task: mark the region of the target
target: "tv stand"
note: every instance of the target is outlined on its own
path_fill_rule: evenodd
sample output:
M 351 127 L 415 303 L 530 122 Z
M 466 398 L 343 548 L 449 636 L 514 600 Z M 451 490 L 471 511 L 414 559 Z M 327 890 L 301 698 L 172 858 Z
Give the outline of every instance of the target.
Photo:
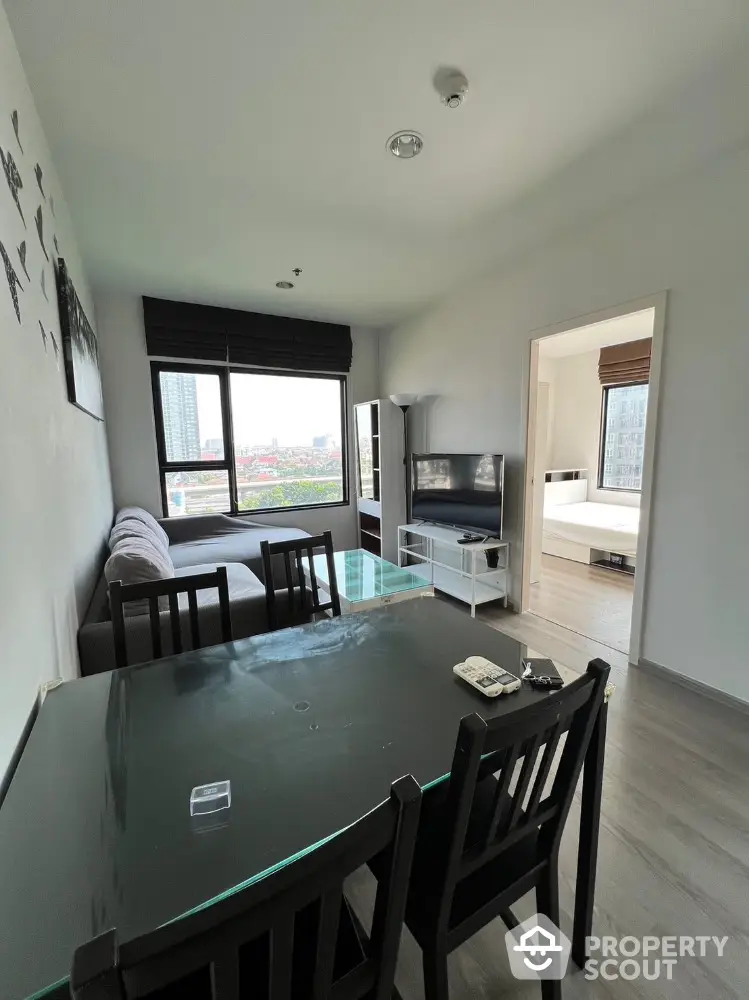
M 507 608 L 509 580 L 509 543 L 496 538 L 488 538 L 474 542 L 463 541 L 464 531 L 444 526 L 423 523 L 398 526 L 398 565 L 425 579 L 436 588 L 470 605 L 473 618 L 478 605 L 500 599 Z M 498 564 L 494 569 L 489 564 L 495 557 Z

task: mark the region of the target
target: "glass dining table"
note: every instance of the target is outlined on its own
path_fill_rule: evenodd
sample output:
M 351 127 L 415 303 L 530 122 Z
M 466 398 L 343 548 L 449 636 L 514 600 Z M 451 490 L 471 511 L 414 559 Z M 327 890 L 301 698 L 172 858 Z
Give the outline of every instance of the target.
M 469 655 L 483 655 L 519 676 L 527 647 L 437 599 L 409 601 L 187 653 L 66 683 L 49 693 L 41 707 L 0 812 L 0 996 L 5 1000 L 68 995 L 67 979 L 75 948 L 113 926 L 122 940 L 181 917 L 263 877 L 326 841 L 384 799 L 394 779 L 411 772 L 425 790 L 448 778 L 459 720 L 470 712 L 510 718 L 548 695 L 527 685 L 508 697 L 489 700 L 454 677 L 452 666 Z M 585 939 L 591 932 L 606 716 L 603 706 L 584 765 L 572 958 L 584 963 Z

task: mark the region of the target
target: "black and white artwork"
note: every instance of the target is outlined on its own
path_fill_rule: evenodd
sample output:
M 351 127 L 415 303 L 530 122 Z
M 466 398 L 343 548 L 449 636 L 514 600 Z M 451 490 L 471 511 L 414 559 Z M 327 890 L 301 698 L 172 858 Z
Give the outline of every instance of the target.
M 72 403 L 99 420 L 103 420 L 103 407 L 97 343 L 96 336 L 87 319 L 70 277 L 64 259 L 59 259 L 57 273 L 57 285 L 65 369 L 68 388 L 68 398 Z
M 56 215 L 54 201 L 54 197 L 50 196 L 49 200 L 49 204 L 52 215 L 52 216 L 56 218 Z
M 50 330 L 49 335 L 51 339 L 55 354 L 55 360 L 59 368 L 59 348 L 53 331 Z
M 21 316 L 18 290 L 23 288 L 9 256 L 2 242 L 0 242 L 0 251 L 5 267 L 5 272 L 11 296 L 18 322 L 21 323 Z
M 42 339 L 44 347 L 45 353 L 47 353 L 47 334 L 42 324 L 41 320 L 38 320 Z
M 40 283 L 42 292 L 46 300 L 49 301 L 47 292 L 46 287 L 46 274 L 44 269 L 42 269 Z
M 36 226 L 40 244 L 47 260 L 50 260 L 44 243 L 43 226 L 43 217 L 42 208 L 41 204 L 38 208 L 35 216 Z
M 43 176 L 43 172 L 41 167 L 38 162 L 35 167 L 35 175 L 38 186 L 40 191 L 42 195 L 46 201 L 46 195 L 43 188 L 42 180 Z
M 27 280 L 31 280 L 26 264 L 27 248 L 25 239 L 17 248 L 18 255 Z
M 7 154 L 0 146 L 0 160 L 2 161 L 3 171 L 12 196 L 25 227 L 27 227 L 21 206 L 18 192 L 23 188 L 23 183 L 15 161 L 11 152 L 7 150 Z
M 15 135 L 20 150 L 23 154 L 23 147 L 20 140 L 19 133 L 19 118 L 18 111 L 14 110 L 11 115 L 11 119 Z
M 61 254 L 60 249 L 56 235 L 53 235 L 53 243 L 55 248 L 56 256 L 59 258 Z

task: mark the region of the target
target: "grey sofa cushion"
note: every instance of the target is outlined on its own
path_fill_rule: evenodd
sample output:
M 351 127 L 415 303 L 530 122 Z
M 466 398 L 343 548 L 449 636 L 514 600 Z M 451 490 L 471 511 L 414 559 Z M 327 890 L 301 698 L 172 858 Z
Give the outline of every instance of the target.
M 142 508 L 134 506 L 130 506 L 119 509 L 115 519 L 116 524 L 126 519 L 134 519 L 139 521 L 151 529 L 164 547 L 168 548 L 169 544 L 169 537 L 166 532 L 154 516 Z
M 223 515 L 199 515 L 168 519 L 164 524 L 171 541 L 169 553 L 176 569 L 204 562 L 240 562 L 253 571 L 260 579 L 264 579 L 260 547 L 263 540 L 276 541 L 310 537 L 308 533 L 298 528 L 281 527 L 244 521 Z M 274 567 L 274 575 L 282 569 L 282 562 L 278 570 Z

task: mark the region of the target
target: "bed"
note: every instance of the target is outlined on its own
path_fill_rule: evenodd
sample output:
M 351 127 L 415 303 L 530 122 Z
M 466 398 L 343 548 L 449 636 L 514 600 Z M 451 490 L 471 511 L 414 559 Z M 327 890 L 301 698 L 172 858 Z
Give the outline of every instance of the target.
M 640 508 L 586 501 L 587 479 L 573 482 L 548 483 L 546 487 L 543 520 L 543 552 L 588 563 L 600 557 L 597 553 L 615 553 L 627 557 L 627 562 L 632 562 L 636 556 Z

